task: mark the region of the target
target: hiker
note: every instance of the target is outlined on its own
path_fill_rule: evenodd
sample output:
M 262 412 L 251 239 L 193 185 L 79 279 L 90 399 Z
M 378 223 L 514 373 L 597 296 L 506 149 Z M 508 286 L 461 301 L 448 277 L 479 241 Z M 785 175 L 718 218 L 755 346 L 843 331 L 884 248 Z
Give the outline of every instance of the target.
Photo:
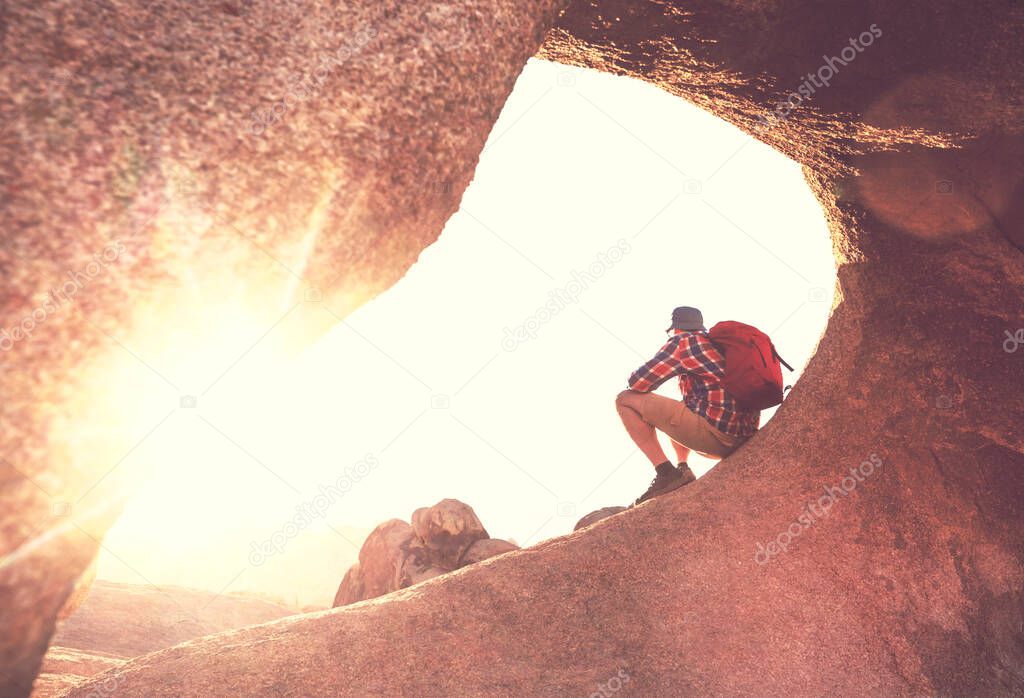
M 628 380 L 629 389 L 617 394 L 616 408 L 628 433 L 654 467 L 657 474 L 647 491 L 636 500 L 634 505 L 674 490 L 697 479 L 686 462 L 691 450 L 711 459 L 720 459 L 730 454 L 755 433 L 759 427 L 760 410 L 741 407 L 721 385 L 725 375 L 725 356 L 710 338 L 698 308 L 683 306 L 674 309 L 670 327 L 665 330 L 669 338 L 656 355 L 633 373 Z M 682 401 L 655 394 L 653 390 L 673 376 L 678 376 Z M 656 428 L 669 436 L 678 459 L 678 467 L 667 459 L 656 434 Z

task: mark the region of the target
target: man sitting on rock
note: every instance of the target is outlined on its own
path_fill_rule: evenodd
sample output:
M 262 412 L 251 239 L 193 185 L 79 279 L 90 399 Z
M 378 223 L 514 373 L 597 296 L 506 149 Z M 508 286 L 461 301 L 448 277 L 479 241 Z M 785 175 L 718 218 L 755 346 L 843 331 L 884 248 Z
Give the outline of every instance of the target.
M 708 458 L 719 459 L 730 454 L 758 430 L 760 410 L 742 410 L 720 384 L 725 368 L 725 357 L 710 340 L 700 310 L 684 306 L 673 309 L 671 326 L 666 331 L 670 337 L 654 357 L 634 372 L 628 379 L 628 389 L 617 395 L 616 406 L 627 432 L 656 469 L 656 476 L 647 491 L 636 500 L 636 504 L 676 489 L 697 479 L 686 462 L 691 449 Z M 673 376 L 678 376 L 682 398 L 681 402 L 651 392 Z M 679 462 L 677 468 L 667 459 L 656 435 L 656 428 L 670 437 Z

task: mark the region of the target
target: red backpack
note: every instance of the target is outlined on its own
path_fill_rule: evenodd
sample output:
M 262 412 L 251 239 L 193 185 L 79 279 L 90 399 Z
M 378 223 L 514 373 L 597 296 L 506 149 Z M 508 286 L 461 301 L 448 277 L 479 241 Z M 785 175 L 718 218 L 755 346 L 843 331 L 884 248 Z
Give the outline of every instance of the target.
M 713 326 L 708 333 L 711 340 L 725 356 L 725 375 L 722 381 L 722 387 L 735 398 L 742 408 L 762 410 L 782 403 L 784 390 L 781 365 L 785 365 L 789 371 L 794 371 L 778 354 L 769 337 L 755 327 L 734 321 L 722 321 Z

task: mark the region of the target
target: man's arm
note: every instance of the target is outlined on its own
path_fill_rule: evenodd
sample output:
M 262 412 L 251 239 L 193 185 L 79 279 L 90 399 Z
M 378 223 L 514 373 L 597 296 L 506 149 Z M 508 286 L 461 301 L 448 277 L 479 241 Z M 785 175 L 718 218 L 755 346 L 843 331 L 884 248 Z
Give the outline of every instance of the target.
M 628 380 L 628 388 L 640 392 L 649 392 L 655 389 L 670 378 L 677 375 L 683 371 L 683 367 L 675 357 L 676 352 L 682 335 L 675 335 L 668 340 L 655 356 L 631 374 Z

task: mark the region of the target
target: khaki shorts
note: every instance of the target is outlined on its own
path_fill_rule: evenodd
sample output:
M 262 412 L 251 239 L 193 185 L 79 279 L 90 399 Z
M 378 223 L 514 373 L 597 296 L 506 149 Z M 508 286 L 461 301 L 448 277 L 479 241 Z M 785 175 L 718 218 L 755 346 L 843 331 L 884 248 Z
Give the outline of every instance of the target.
M 677 442 L 704 456 L 719 458 L 729 455 L 750 437 L 734 436 L 722 432 L 705 419 L 687 408 L 683 402 L 653 393 L 638 393 L 634 398 L 637 402 L 642 419 Z

